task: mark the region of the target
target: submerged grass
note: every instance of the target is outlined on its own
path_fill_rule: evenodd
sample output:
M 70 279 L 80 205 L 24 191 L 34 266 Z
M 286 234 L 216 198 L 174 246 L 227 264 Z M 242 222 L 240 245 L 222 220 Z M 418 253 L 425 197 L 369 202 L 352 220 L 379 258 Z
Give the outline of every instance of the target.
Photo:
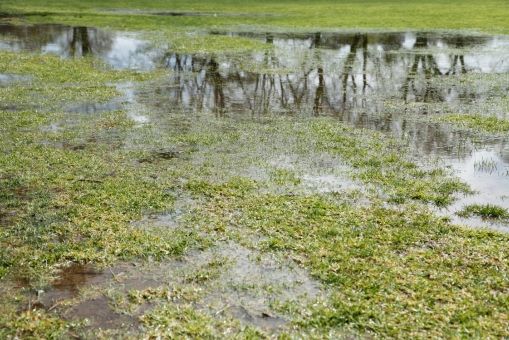
M 27 81 L 5 87 L 0 87 L 0 108 L 31 109 L 42 110 L 57 110 L 70 103 L 74 104 L 86 102 L 104 102 L 119 94 L 114 85 L 117 82 L 128 82 L 145 80 L 156 75 L 131 71 L 116 71 L 110 70 L 98 60 L 90 58 L 81 58 L 71 62 L 52 55 L 36 55 L 7 52 L 0 52 L 0 73 L 10 74 L 27 77 Z
M 462 114 L 447 114 L 439 118 L 440 121 L 454 124 L 455 125 L 476 131 L 492 133 L 504 133 L 509 132 L 509 120 L 500 118 L 493 116 L 476 115 Z
M 142 318 L 142 322 L 147 331 L 147 337 L 152 338 L 223 338 L 227 333 L 229 338 L 264 338 L 263 333 L 251 327 L 241 327 L 237 321 L 220 321 L 214 318 L 202 311 L 197 310 L 191 305 L 183 305 L 179 306 L 165 305 L 149 313 Z
M 2 53 L 0 57 L 6 64 L 5 69 L 21 74 L 30 74 L 39 85 L 26 87 L 30 97 L 41 97 L 48 93 L 55 94 L 50 103 L 41 102 L 41 111 L 1 111 L 0 174 L 2 185 L 0 189 L 2 221 L 0 240 L 2 247 L 0 263 L 2 276 L 13 274 L 27 278 L 37 284 L 38 280 L 52 274 L 56 267 L 69 261 L 84 262 L 111 263 L 114 259 L 152 256 L 157 258 L 180 254 L 199 239 L 192 231 L 172 232 L 161 230 L 150 232 L 145 230 L 128 228 L 128 223 L 146 211 L 169 209 L 175 199 L 165 190 L 174 183 L 165 179 L 158 181 L 144 175 L 119 149 L 123 142 L 118 138 L 132 127 L 132 123 L 122 112 L 113 112 L 90 118 L 83 117 L 86 126 L 79 124 L 80 117 L 75 117 L 73 128 L 66 126 L 65 116 L 54 111 L 56 98 L 66 101 L 75 99 L 66 97 L 69 92 L 61 91 L 61 86 L 68 87 L 76 98 L 86 96 L 83 88 L 91 87 L 105 92 L 100 97 L 90 96 L 100 101 L 118 94 L 104 83 L 146 78 L 148 73 L 139 77 L 133 72 L 107 71 L 87 60 L 64 61 L 54 57 Z M 50 131 L 42 128 L 55 123 L 61 124 L 64 131 Z M 26 99 L 19 95 L 15 104 Z
M 401 203 L 409 199 L 432 203 L 438 206 L 448 206 L 454 199 L 454 194 L 461 193 L 467 193 L 471 190 L 467 185 L 450 176 L 445 169 L 439 168 L 424 170 L 405 156 L 406 151 L 397 141 L 393 140 L 382 134 L 370 133 L 370 138 L 365 138 L 366 131 L 358 130 L 351 131 L 340 125 L 313 123 L 310 128 L 314 130 L 320 135 L 319 148 L 334 153 L 339 153 L 354 169 L 358 170 L 353 176 L 366 183 L 385 189 L 389 201 Z
M 143 178 L 142 174 L 122 157 L 100 147 L 83 153 L 80 148 L 70 149 L 42 145 L 38 142 L 27 139 L 29 133 L 21 131 L 24 140 L 13 145 L 9 141 L 2 143 L 2 151 L 8 150 L 8 156 L 0 157 L 2 172 L 9 178 L 7 183 L 24 187 L 31 198 L 19 197 L 11 209 L 18 207 L 16 221 L 3 229 L 1 242 L 7 249 L 1 262 L 9 271 L 35 280 L 42 274 L 52 274 L 47 270 L 67 261 L 109 263 L 118 258 L 176 255 L 181 254 L 196 238 L 191 231 L 179 233 L 157 230 L 152 233 L 127 227 L 128 223 L 146 211 L 170 208 L 174 199 L 163 190 L 171 184 Z M 5 186 L 1 190 L 4 195 L 9 195 Z
M 489 219 L 509 220 L 509 211 L 505 208 L 496 205 L 488 204 L 474 204 L 466 206 L 461 210 L 457 214 L 462 217 L 466 217 L 477 216 L 482 218 Z

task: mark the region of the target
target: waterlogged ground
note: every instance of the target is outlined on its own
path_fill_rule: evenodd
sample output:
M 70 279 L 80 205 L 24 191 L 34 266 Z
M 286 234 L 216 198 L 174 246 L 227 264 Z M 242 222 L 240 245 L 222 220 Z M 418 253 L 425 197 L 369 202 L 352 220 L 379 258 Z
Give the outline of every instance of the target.
M 509 37 L 456 31 L 314 31 L 222 29 L 191 31 L 170 36 L 156 32 L 131 32 L 56 24 L 27 24 L 22 17 L 6 16 L 0 23 L 0 318 L 0 337 L 69 338 L 125 337 L 142 338 L 160 337 L 257 338 L 285 336 L 324 337 L 503 337 L 508 335 L 509 205 Z M 170 12 L 155 15 L 194 17 L 194 13 Z

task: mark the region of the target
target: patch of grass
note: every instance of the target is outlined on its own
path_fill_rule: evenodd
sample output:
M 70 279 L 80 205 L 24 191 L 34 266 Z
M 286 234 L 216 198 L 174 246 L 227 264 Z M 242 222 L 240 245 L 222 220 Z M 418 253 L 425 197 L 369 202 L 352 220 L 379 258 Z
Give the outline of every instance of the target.
M 234 37 L 219 35 L 197 34 L 193 34 L 173 33 L 169 39 L 171 40 L 170 47 L 171 51 L 179 53 L 199 53 L 203 54 L 208 53 L 226 52 L 232 54 L 269 49 L 268 45 L 262 42 L 253 39 L 238 37 Z
M 82 58 L 74 60 L 64 60 L 58 57 L 50 55 L 40 55 L 0 52 L 0 73 L 14 74 L 28 77 L 28 82 L 0 88 L 0 97 L 1 107 L 13 107 L 19 110 L 44 110 L 44 111 L 61 109 L 65 104 L 75 104 L 91 102 L 96 103 L 105 102 L 119 94 L 113 84 L 117 82 L 124 82 L 141 81 L 155 76 L 155 73 L 143 73 L 131 71 L 115 71 L 108 69 L 106 65 L 94 59 L 88 58 Z
M 161 337 L 168 338 L 221 338 L 228 334 L 228 337 L 237 338 L 261 338 L 265 337 L 262 332 L 256 330 L 250 327 L 241 326 L 239 323 L 229 320 L 220 320 L 213 318 L 205 313 L 197 310 L 190 305 L 182 305 L 166 304 L 143 316 L 141 320 L 146 330 L 146 335 L 151 338 L 157 338 Z
M 145 79 L 151 74 L 148 73 L 141 73 L 133 71 L 109 70 L 108 67 L 96 59 L 90 58 L 79 58 L 75 60 L 66 60 L 53 55 L 39 55 L 24 53 L 5 52 L 3 50 L 0 54 L 0 73 L 4 73 L 29 76 L 52 84 L 78 84 L 82 85 L 87 84 L 103 85 L 104 83 L 120 81 L 137 81 Z
M 239 160 L 229 158 L 220 162 L 213 159 L 205 159 L 212 164 L 201 171 L 211 171 L 219 176 L 226 169 L 221 168 L 227 163 L 235 167 L 263 163 L 269 155 L 280 152 L 284 155 L 290 153 L 303 159 L 313 154 L 326 153 L 341 159 L 344 166 L 350 167 L 347 174 L 376 191 L 383 191 L 387 200 L 397 204 L 413 200 L 445 206 L 452 202 L 456 194 L 470 192 L 469 186 L 455 178 L 450 171 L 441 168 L 431 167 L 425 170 L 408 156 L 409 150 L 399 141 L 384 134 L 368 130 L 359 130 L 329 118 L 315 119 L 269 118 L 262 124 L 245 120 L 240 124 L 224 121 L 225 127 L 234 124 L 237 130 L 232 134 L 240 154 L 256 146 L 258 150 L 250 152 L 252 158 L 241 164 L 237 164 Z M 261 183 L 242 177 L 234 176 L 229 183 L 216 183 L 205 180 L 194 178 L 186 184 L 186 189 L 198 195 L 212 196 L 218 193 L 225 195 L 249 195 L 249 190 L 264 187 Z M 293 168 L 275 171 L 273 166 L 268 165 L 269 177 L 274 184 L 279 186 L 290 183 L 295 186 L 301 183 Z M 219 146 L 231 139 L 212 138 Z M 211 140 L 209 127 L 203 127 L 206 140 Z M 225 128 L 219 124 L 216 129 Z M 214 144 L 208 147 L 215 148 Z
M 496 205 L 490 204 L 471 204 L 473 205 L 468 205 L 464 207 L 461 211 L 457 212 L 458 215 L 462 217 L 467 217 L 477 216 L 482 218 L 489 219 L 509 220 L 509 211 L 505 208 Z
M 64 337 L 73 326 L 61 319 L 39 310 L 30 310 L 14 316 L 10 315 L 9 316 L 13 318 L 6 318 L 7 315 L 0 315 L 0 337 L 5 338 L 46 339 L 55 339 Z
M 438 206 L 446 206 L 452 202 L 456 193 L 462 192 L 466 193 L 470 191 L 469 187 L 465 184 L 451 176 L 445 170 L 436 168 L 428 170 L 424 170 L 405 156 L 406 152 L 398 142 L 380 133 L 370 132 L 370 137 L 366 139 L 367 131 L 350 129 L 340 124 L 330 124 L 322 122 L 312 122 L 310 128 L 318 134 L 318 146 L 321 150 L 338 154 L 357 171 L 352 175 L 365 183 L 374 185 L 385 189 L 391 201 L 401 203 L 409 199 L 432 203 Z
M 474 162 L 474 168 L 476 171 L 480 171 L 490 173 L 490 174 L 496 171 L 497 171 L 498 167 L 497 162 L 491 159 L 484 159 L 484 158 L 479 161 Z
M 509 269 L 506 259 L 509 255 L 506 245 L 508 236 L 491 232 L 467 230 L 452 226 L 416 205 L 405 205 L 398 209 L 377 205 L 357 207 L 337 199 L 337 196 L 310 195 L 271 195 L 251 193 L 244 198 L 215 196 L 207 209 L 227 220 L 230 224 L 256 231 L 265 237 L 260 245 L 265 251 L 280 252 L 294 259 L 310 270 L 313 276 L 327 285 L 332 295 L 326 301 L 310 306 L 287 310 L 293 317 L 299 330 L 311 333 L 327 334 L 331 332 L 352 331 L 358 336 L 373 334 L 384 337 L 474 337 L 478 335 L 500 337 L 507 333 L 507 303 L 509 282 L 504 273 Z
M 14 96 L 13 101 L 16 105 L 33 97 L 50 96 L 39 103 L 41 111 L 0 111 L 0 129 L 3 137 L 0 142 L 0 187 L 2 226 L 0 237 L 0 273 L 2 277 L 11 274 L 29 278 L 34 286 L 51 276 L 57 266 L 70 261 L 81 262 L 111 263 L 118 259 L 178 256 L 188 248 L 202 241 L 193 231 L 143 230 L 129 227 L 129 223 L 146 212 L 170 209 L 175 199 L 164 189 L 173 186 L 173 181 L 167 177 L 156 180 L 146 175 L 144 168 L 137 167 L 120 148 L 123 141 L 119 138 L 132 128 L 132 121 L 122 112 L 111 112 L 91 117 L 75 117 L 70 126 L 60 131 L 47 131 L 41 128 L 59 120 L 64 127 L 69 118 L 54 111 L 55 100 L 72 101 L 88 97 L 100 101 L 118 94 L 105 83 L 120 81 L 141 80 L 152 75 L 104 69 L 104 65 L 88 59 L 62 60 L 56 57 L 25 54 L 0 53 L 0 71 L 27 74 L 34 78 L 34 83 L 23 89 L 25 96 Z
M 324 0 L 310 2 L 302 0 L 258 1 L 225 0 L 205 1 L 169 1 L 162 0 L 154 1 L 114 0 L 100 1 L 96 0 L 84 2 L 76 0 L 67 0 L 53 1 L 49 4 L 42 0 L 30 0 L 26 1 L 4 0 L 0 6 L 0 11 L 10 11 L 43 15 L 38 20 L 85 22 L 94 25 L 114 27 L 118 25 L 131 29 L 171 27 L 182 29 L 246 26 L 266 28 L 267 26 L 304 29 L 370 28 L 393 29 L 474 29 L 498 33 L 509 33 L 509 25 L 506 20 L 509 11 L 504 0 L 488 0 L 481 3 L 475 0 L 456 0 L 445 2 L 437 0 L 412 1 L 395 0 L 391 1 L 365 0 L 355 2 L 343 0 L 338 1 Z M 189 12 L 207 14 L 200 16 L 155 16 L 147 14 L 165 11 Z M 142 10 L 138 11 L 124 12 L 114 10 Z
M 438 118 L 440 121 L 449 123 L 477 131 L 483 132 L 496 133 L 504 133 L 509 132 L 509 120 L 503 119 L 497 117 L 491 116 L 476 115 L 462 114 L 448 114 Z
M 273 181 L 278 185 L 283 185 L 288 184 L 293 185 L 297 185 L 301 183 L 301 179 L 293 172 L 289 170 L 285 169 L 275 169 L 274 171 L 270 173 L 270 175 Z
M 213 280 L 219 278 L 221 274 L 224 270 L 224 266 L 227 265 L 227 258 L 217 258 L 201 266 L 195 270 L 185 274 L 185 279 L 184 277 L 185 282 L 190 283 L 202 283 Z
M 149 288 L 142 290 L 132 290 L 128 292 L 127 296 L 130 302 L 137 305 L 141 305 L 143 303 L 152 301 L 157 300 L 163 300 L 176 302 L 178 301 L 182 301 L 190 303 L 192 302 L 196 302 L 201 295 L 201 290 L 191 285 L 187 285 L 183 286 L 161 287 L 157 288 Z

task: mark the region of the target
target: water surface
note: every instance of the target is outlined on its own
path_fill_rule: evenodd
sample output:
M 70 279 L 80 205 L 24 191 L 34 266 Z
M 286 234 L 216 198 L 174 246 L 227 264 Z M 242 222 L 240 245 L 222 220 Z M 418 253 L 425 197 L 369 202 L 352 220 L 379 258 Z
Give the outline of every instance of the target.
M 460 199 L 449 211 L 453 213 L 468 203 L 493 203 L 509 208 L 509 148 L 507 135 L 487 137 L 437 122 L 436 117 L 448 113 L 481 114 L 509 118 L 509 37 L 451 32 L 344 32 L 335 33 L 210 32 L 216 34 L 246 37 L 265 42 L 267 50 L 245 54 L 184 54 L 171 51 L 172 43 L 153 45 L 136 34 L 101 30 L 94 28 L 56 25 L 17 26 L 2 24 L 0 28 L 0 50 L 48 53 L 67 58 L 95 56 L 114 68 L 144 70 L 159 68 L 169 71 L 162 80 L 141 86 L 134 84 L 118 84 L 125 98 L 109 103 L 89 103 L 68 107 L 68 111 L 92 114 L 120 108 L 122 103 L 129 106 L 128 115 L 141 124 L 154 120 L 164 122 L 166 116 L 173 112 L 184 112 L 189 115 L 207 113 L 216 117 L 281 115 L 302 116 L 331 116 L 357 127 L 378 130 L 405 140 L 411 147 L 416 158 L 421 161 L 438 158 L 442 165 L 453 169 L 461 179 L 470 184 L 477 194 Z M 0 86 L 27 80 L 16 75 L 2 74 L 0 78 Z M 483 225 L 484 221 L 458 220 L 463 223 Z

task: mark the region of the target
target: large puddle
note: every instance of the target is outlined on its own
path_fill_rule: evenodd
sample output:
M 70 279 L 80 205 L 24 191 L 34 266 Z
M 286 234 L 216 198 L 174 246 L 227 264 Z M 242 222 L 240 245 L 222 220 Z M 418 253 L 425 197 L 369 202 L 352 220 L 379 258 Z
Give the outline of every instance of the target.
M 183 54 L 172 52 L 170 40 L 164 48 L 145 41 L 136 34 L 106 31 L 93 28 L 53 25 L 19 26 L 3 24 L 0 28 L 0 50 L 52 53 L 67 58 L 91 55 L 101 59 L 112 67 L 143 70 L 162 68 L 170 70 L 164 79 L 142 87 L 125 87 L 126 101 L 131 105 L 142 105 L 152 113 L 150 117 L 134 111 L 129 114 L 139 123 L 160 119 L 168 112 L 207 113 L 218 115 L 274 115 L 333 116 L 354 126 L 386 132 L 408 141 L 418 158 L 440 158 L 445 165 L 453 168 L 461 179 L 469 183 L 479 193 L 460 200 L 451 210 L 457 211 L 466 203 L 493 203 L 509 208 L 509 149 L 507 137 L 483 138 L 435 121 L 433 117 L 448 113 L 483 114 L 506 118 L 509 111 L 509 36 L 468 35 L 450 32 L 362 32 L 292 34 L 276 33 L 213 33 L 257 39 L 267 44 L 268 50 L 241 55 Z M 91 105 L 77 111 L 91 113 L 107 110 L 109 105 Z M 1 83 L 21 81 L 15 75 L 2 75 Z M 464 223 L 483 224 L 484 221 L 459 220 Z

